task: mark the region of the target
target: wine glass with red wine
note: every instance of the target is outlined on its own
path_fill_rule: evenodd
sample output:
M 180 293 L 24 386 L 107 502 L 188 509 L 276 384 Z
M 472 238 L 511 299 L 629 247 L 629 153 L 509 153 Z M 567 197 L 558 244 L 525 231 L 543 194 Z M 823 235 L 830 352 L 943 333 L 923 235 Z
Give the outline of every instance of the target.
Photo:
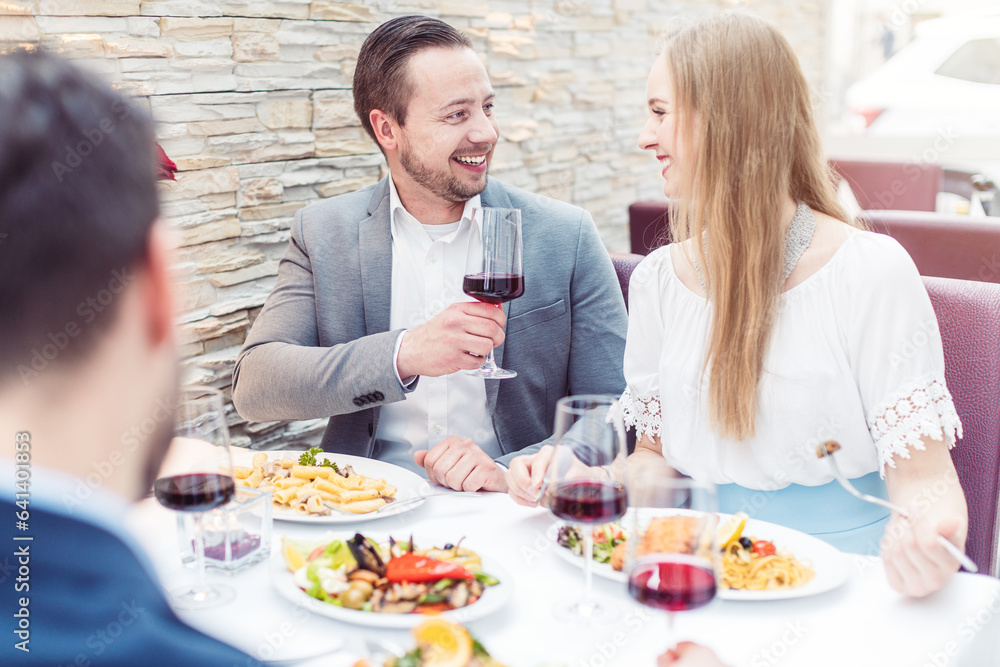
M 597 602 L 592 594 L 593 531 L 596 526 L 618 520 L 625 514 L 627 506 L 626 483 L 626 465 L 627 449 L 621 411 L 615 396 L 570 396 L 559 400 L 556 407 L 553 454 L 547 470 L 542 502 L 555 517 L 566 522 L 579 525 L 583 545 L 584 589 L 582 599 L 557 602 L 554 612 L 558 619 L 571 622 L 600 623 L 612 620 L 618 616 L 619 610 L 605 602 Z
M 471 234 L 466 270 L 463 281 L 463 292 L 479 301 L 492 304 L 499 308 L 501 304 L 524 295 L 524 279 L 522 265 L 521 213 L 519 209 L 495 208 L 485 207 L 475 209 L 473 218 L 481 234 Z M 517 372 L 500 368 L 495 364 L 493 352 L 491 348 L 481 368 L 465 372 L 482 378 L 499 379 L 515 377 Z
M 204 609 L 227 603 L 236 596 L 231 587 L 206 583 L 203 529 L 203 516 L 205 512 L 223 505 L 234 497 L 235 488 L 228 430 L 221 392 L 209 387 L 186 387 L 180 392 L 175 418 L 174 438 L 161 474 L 168 473 L 156 480 L 153 487 L 156 498 L 166 509 L 194 513 L 194 549 L 197 572 L 196 583 L 171 592 L 172 604 L 179 609 Z
M 628 591 L 633 598 L 641 604 L 667 612 L 668 634 L 673 645 L 674 612 L 693 610 L 709 604 L 716 597 L 719 554 L 716 535 L 718 526 L 717 495 L 714 484 L 677 476 L 676 472 L 664 464 L 632 471 L 629 477 L 631 506 L 626 528 L 627 535 L 625 568 L 628 575 Z

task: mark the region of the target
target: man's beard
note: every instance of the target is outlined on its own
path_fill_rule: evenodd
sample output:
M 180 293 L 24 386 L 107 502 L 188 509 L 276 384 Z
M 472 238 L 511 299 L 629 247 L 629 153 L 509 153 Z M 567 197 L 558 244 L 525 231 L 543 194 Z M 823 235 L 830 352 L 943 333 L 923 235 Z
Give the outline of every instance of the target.
M 447 201 L 458 203 L 465 202 L 482 192 L 486 186 L 486 179 L 469 185 L 445 170 L 435 170 L 421 162 L 415 151 L 411 151 L 407 143 L 401 143 L 400 158 L 401 166 L 416 182 L 437 196 Z
M 154 482 L 158 477 L 160 469 L 174 436 L 176 411 L 180 394 L 177 382 L 177 374 L 172 374 L 169 383 L 169 389 L 165 393 L 166 399 L 159 404 L 169 406 L 169 413 L 166 419 L 157 421 L 156 429 L 139 446 L 144 450 L 145 456 L 141 494 L 144 495 L 151 490 Z

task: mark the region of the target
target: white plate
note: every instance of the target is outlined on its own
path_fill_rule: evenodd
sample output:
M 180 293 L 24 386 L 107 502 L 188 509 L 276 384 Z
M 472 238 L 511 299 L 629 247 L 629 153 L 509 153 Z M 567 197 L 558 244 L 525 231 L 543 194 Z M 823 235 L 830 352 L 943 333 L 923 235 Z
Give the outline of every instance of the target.
M 280 548 L 274 548 L 270 565 L 272 583 L 282 597 L 315 613 L 345 622 L 379 628 L 411 628 L 432 617 L 424 614 L 388 614 L 348 609 L 320 601 L 310 596 L 295 584 L 293 575 L 286 566 Z M 513 579 L 509 572 L 496 561 L 488 558 L 481 554 L 484 572 L 498 579 L 500 583 L 486 588 L 480 599 L 464 608 L 444 612 L 438 616 L 453 622 L 464 624 L 494 613 L 506 604 L 513 590 Z M 364 536 L 372 538 L 381 544 L 388 541 L 389 535 L 364 532 Z M 351 539 L 354 533 L 324 535 L 324 540 Z M 421 539 L 417 535 L 416 544 L 421 545 Z M 440 540 L 434 544 L 444 545 Z M 280 545 L 280 539 L 275 542 Z
M 779 549 L 788 551 L 798 559 L 809 563 L 815 573 L 814 578 L 802 586 L 794 588 L 754 591 L 746 591 L 720 588 L 716 594 L 719 599 L 738 601 L 754 601 L 786 599 L 816 595 L 836 588 L 846 582 L 849 576 L 847 556 L 833 546 L 815 537 L 777 524 L 749 519 L 743 531 L 745 535 L 774 542 Z M 592 573 L 597 576 L 627 584 L 627 573 L 613 570 L 609 563 L 593 562 Z M 556 545 L 556 554 L 562 559 L 582 569 L 582 559 L 567 548 Z M 728 515 L 721 515 L 721 521 L 725 521 Z M 628 525 L 627 520 L 623 519 L 623 527 Z
M 382 479 L 396 487 L 395 500 L 400 501 L 427 493 L 430 489 L 429 482 L 410 470 L 382 461 L 360 457 L 327 452 L 316 453 L 317 460 L 328 459 L 340 465 L 350 465 L 356 473 L 376 479 Z M 425 500 L 419 500 L 411 503 L 402 504 L 398 507 L 390 507 L 376 514 L 350 514 L 333 511 L 330 515 L 314 515 L 302 514 L 290 509 L 280 508 L 274 505 L 272 515 L 274 520 L 311 524 L 353 524 L 398 515 L 415 509 L 423 504 Z M 251 466 L 253 456 L 262 452 L 251 450 L 239 450 L 233 447 L 233 465 Z M 272 450 L 263 452 L 267 454 L 269 461 L 285 456 L 297 460 L 303 452 L 295 450 Z

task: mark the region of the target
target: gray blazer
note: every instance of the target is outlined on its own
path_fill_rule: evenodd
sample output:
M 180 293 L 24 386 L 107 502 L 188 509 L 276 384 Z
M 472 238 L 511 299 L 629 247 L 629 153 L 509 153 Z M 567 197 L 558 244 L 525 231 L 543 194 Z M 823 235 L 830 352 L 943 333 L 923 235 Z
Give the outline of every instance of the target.
M 276 286 L 254 323 L 236 363 L 232 391 L 234 406 L 246 420 L 263 421 L 330 417 L 322 443 L 324 450 L 371 457 L 381 405 L 405 398 L 393 366 L 393 349 L 399 330 L 389 331 L 392 263 L 388 180 L 384 179 L 371 187 L 309 205 L 296 215 L 287 252 L 281 262 Z M 590 215 L 579 208 L 489 180 L 481 205 L 522 209 L 525 295 L 506 304 L 506 342 L 495 350 L 496 364 L 518 371 L 517 378 L 486 381 L 487 398 L 504 465 L 516 455 L 532 451 L 551 434 L 556 400 L 569 394 L 620 394 L 626 387 L 622 371 L 627 315 L 615 272 Z

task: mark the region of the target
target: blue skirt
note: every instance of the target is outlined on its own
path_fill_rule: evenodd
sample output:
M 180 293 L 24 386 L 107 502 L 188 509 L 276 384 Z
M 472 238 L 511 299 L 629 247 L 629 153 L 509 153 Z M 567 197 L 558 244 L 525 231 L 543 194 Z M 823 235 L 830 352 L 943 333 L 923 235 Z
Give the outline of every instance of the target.
M 891 514 L 886 509 L 851 496 L 835 480 L 825 485 L 812 487 L 793 484 L 783 489 L 771 491 L 750 489 L 734 484 L 718 485 L 719 511 L 726 513 L 745 512 L 749 517 L 785 526 L 814 536 L 829 543 L 844 552 L 872 555 L 879 555 L 880 541 Z M 878 472 L 851 481 L 859 491 L 887 499 L 886 487 Z

